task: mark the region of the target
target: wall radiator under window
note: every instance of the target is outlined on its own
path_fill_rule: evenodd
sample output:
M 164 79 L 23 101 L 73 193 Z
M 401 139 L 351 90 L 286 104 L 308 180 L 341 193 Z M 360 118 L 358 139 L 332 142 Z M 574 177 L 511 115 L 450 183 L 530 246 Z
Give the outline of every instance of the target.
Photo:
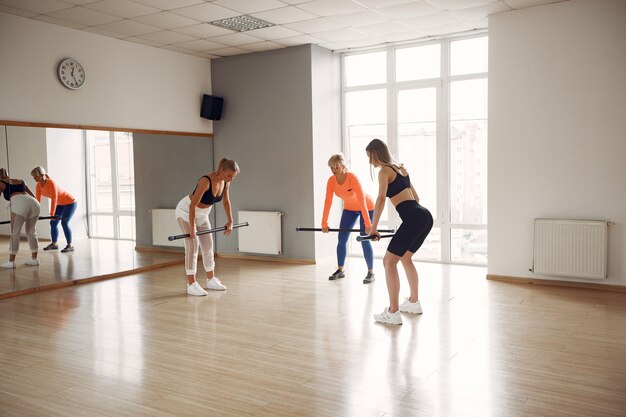
M 177 235 L 182 233 L 177 223 L 175 216 L 175 209 L 152 209 L 152 244 L 158 246 L 165 246 L 184 247 L 184 240 L 180 239 L 172 241 L 168 241 L 168 236 Z
M 240 252 L 249 253 L 278 255 L 282 253 L 282 229 L 281 224 L 282 212 L 276 211 L 238 211 L 238 223 L 248 222 L 250 226 L 238 228 L 238 243 Z
M 609 221 L 579 220 L 534 219 L 533 267 L 531 271 L 537 274 L 594 279 L 606 279 L 607 275 L 608 232 Z

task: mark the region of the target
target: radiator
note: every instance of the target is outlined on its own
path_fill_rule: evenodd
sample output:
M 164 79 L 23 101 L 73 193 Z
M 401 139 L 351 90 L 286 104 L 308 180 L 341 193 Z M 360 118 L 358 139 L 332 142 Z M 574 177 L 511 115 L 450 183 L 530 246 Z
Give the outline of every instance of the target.
M 282 253 L 282 231 L 281 224 L 282 212 L 272 211 L 238 211 L 238 223 L 248 222 L 250 226 L 238 228 L 238 243 L 240 252 L 277 255 Z
M 607 273 L 608 221 L 575 220 L 535 219 L 534 226 L 533 267 L 531 271 L 538 274 L 595 279 L 606 279 Z
M 178 235 L 182 233 L 177 223 L 175 216 L 175 209 L 152 209 L 152 244 L 158 246 L 165 246 L 184 247 L 184 240 L 180 239 L 172 241 L 168 241 L 168 236 L 174 235 Z

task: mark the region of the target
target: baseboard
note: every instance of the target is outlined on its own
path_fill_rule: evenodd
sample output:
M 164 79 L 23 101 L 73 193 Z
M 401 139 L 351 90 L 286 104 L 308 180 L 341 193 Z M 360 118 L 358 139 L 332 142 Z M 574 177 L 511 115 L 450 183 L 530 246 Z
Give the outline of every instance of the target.
M 135 249 L 138 252 L 164 253 L 166 253 L 184 254 L 184 248 L 165 247 L 159 246 L 147 246 L 149 247 L 141 246 L 136 246 Z
M 252 260 L 265 261 L 281 263 L 294 264 L 302 264 L 311 265 L 316 263 L 315 260 L 301 259 L 284 258 L 267 256 L 247 255 L 226 253 L 215 253 L 216 258 L 217 257 L 229 259 Z
M 590 289 L 610 291 L 621 292 L 626 292 L 626 286 L 610 284 L 602 284 L 582 282 L 540 279 L 531 278 L 489 274 L 485 277 L 489 280 L 521 284 L 531 284 L 555 286 L 574 288 Z

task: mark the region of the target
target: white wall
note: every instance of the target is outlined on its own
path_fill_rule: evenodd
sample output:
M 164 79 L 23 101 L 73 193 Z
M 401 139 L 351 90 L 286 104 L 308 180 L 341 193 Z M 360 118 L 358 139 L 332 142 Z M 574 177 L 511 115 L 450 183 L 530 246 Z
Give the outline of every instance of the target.
M 580 219 L 604 219 L 614 222 L 609 238 L 609 276 L 605 284 L 626 285 L 626 105 L 626 3 L 622 0 L 573 0 L 555 4 L 492 15 L 489 24 L 489 274 L 552 279 L 558 278 L 538 276 L 528 271 L 532 263 L 533 218 L 541 217 Z
M 34 195 L 37 186 L 30 173 L 33 167 L 46 162 L 46 133 L 44 128 L 30 128 L 8 126 L 6 130 L 7 143 L 5 148 L 0 151 L 6 156 L 8 149 L 8 164 L 4 167 L 8 168 L 9 174 L 12 178 L 18 178 L 23 179 Z M 39 237 L 49 238 L 50 235 L 48 223 L 44 221 L 37 222 L 37 232 Z M 10 215 L 9 203 L 2 198 L 0 219 L 5 220 L 10 220 Z M 0 234 L 10 234 L 10 226 L 3 226 L 0 230 Z M 40 215 L 47 216 L 47 205 Z M 4 126 L 2 126 L 3 133 L 4 135 Z
M 199 117 L 202 94 L 211 92 L 210 73 L 210 60 L 137 44 L 11 15 L 0 13 L 0 119 L 22 121 L 192 132 L 212 133 L 212 122 Z M 57 79 L 57 64 L 65 57 L 77 58 L 85 68 L 87 79 L 83 88 L 75 91 L 64 88 Z

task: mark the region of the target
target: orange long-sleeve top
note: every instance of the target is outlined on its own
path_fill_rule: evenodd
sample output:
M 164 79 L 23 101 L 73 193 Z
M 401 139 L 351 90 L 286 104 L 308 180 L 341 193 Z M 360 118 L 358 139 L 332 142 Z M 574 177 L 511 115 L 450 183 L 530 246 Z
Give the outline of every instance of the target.
M 340 185 L 334 175 L 330 177 L 327 183 L 326 194 L 322 220 L 322 227 L 328 227 L 328 218 L 334 194 L 343 200 L 345 210 L 356 211 L 360 211 L 364 220 L 365 227 L 371 227 L 371 220 L 368 212 L 374 209 L 374 202 L 371 196 L 364 193 L 357 177 L 352 172 L 347 172 L 345 181 Z
M 51 199 L 50 210 L 50 216 L 54 216 L 56 209 L 57 205 L 66 205 L 74 203 L 76 201 L 72 195 L 58 187 L 55 182 L 51 178 L 47 178 L 45 185 L 43 187 L 37 182 L 36 189 L 36 197 L 39 202 L 41 202 L 41 197 L 42 195 Z

